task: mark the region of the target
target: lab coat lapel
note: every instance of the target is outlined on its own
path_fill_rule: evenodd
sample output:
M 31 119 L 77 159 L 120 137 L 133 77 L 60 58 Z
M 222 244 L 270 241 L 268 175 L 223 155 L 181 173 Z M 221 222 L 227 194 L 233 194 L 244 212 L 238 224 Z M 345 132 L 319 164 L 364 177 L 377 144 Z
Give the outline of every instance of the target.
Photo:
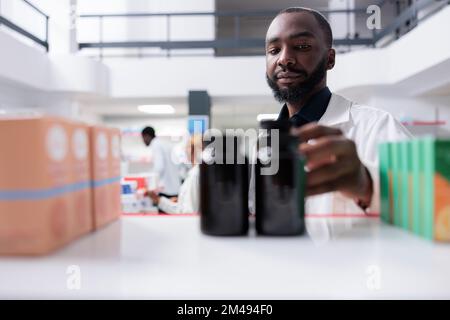
M 327 126 L 332 126 L 345 123 L 351 121 L 350 114 L 350 109 L 352 105 L 352 102 L 346 99 L 339 95 L 333 93 L 325 113 L 319 121 L 319 124 Z

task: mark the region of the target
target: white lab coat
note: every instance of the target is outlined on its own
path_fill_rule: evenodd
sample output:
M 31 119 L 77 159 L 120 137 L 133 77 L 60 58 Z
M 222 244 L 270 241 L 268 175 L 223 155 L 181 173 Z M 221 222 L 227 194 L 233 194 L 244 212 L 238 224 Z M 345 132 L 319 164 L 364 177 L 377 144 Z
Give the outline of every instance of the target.
M 374 194 L 370 206 L 366 212 L 371 213 L 379 213 L 379 189 L 378 156 L 378 144 L 385 141 L 405 139 L 410 138 L 411 134 L 405 129 L 403 125 L 396 120 L 388 112 L 374 108 L 357 104 L 337 94 L 332 94 L 327 110 L 320 120 L 319 124 L 332 127 L 339 128 L 347 138 L 353 140 L 356 144 L 358 154 L 362 162 L 368 169 L 372 177 Z M 307 197 L 305 204 L 305 210 L 306 214 L 360 214 L 364 211 L 351 199 L 344 197 L 340 192 L 332 192 L 315 196 Z M 249 203 L 250 211 L 254 214 L 254 195 L 255 190 L 254 169 L 252 171 L 249 194 Z
M 152 154 L 153 171 L 158 174 L 158 186 L 163 193 L 170 195 L 178 195 L 179 190 L 181 182 L 179 175 L 179 169 L 177 165 L 172 158 L 172 148 L 168 145 L 161 141 L 159 138 L 155 137 L 152 141 L 150 145 L 150 149 Z
M 174 202 L 167 198 L 161 197 L 159 202 L 158 207 L 166 213 L 170 214 L 191 213 L 195 213 L 199 212 L 199 204 L 200 200 L 199 193 L 200 186 L 199 181 L 199 166 L 198 164 L 190 169 L 184 182 L 181 186 L 177 202 Z

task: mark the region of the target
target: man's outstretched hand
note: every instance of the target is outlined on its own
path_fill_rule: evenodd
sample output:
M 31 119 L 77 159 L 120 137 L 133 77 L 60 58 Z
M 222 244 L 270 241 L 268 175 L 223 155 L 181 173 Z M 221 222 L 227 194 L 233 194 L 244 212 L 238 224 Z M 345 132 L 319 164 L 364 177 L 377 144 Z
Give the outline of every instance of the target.
M 365 206 L 369 206 L 373 193 L 372 180 L 368 170 L 360 161 L 354 141 L 347 139 L 339 129 L 323 126 L 316 123 L 310 123 L 299 128 L 294 128 L 291 133 L 300 138 L 299 152 L 304 155 L 306 159 L 307 177 L 307 183 L 306 187 L 307 195 L 316 195 L 333 191 L 338 191 L 351 198 Z

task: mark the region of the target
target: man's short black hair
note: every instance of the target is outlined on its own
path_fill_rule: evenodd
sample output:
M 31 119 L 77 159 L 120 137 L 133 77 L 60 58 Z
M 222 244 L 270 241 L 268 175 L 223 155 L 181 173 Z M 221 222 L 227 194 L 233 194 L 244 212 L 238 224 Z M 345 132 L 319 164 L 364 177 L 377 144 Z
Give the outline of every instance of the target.
M 142 131 L 142 136 L 147 135 L 151 137 L 152 138 L 156 137 L 155 136 L 155 130 L 151 127 L 145 127 Z
M 332 48 L 333 39 L 333 35 L 331 27 L 328 21 L 323 14 L 316 10 L 304 7 L 290 7 L 279 12 L 277 16 L 287 13 L 299 13 L 304 12 L 312 14 L 316 19 L 325 35 L 326 44 L 328 48 Z

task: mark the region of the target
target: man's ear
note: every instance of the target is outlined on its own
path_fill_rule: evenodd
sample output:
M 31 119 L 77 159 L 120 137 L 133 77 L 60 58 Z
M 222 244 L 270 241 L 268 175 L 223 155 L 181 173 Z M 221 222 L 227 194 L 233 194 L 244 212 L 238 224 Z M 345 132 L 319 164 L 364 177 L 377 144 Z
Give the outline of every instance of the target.
M 336 54 L 335 49 L 332 48 L 328 50 L 328 61 L 327 70 L 330 70 L 334 68 L 335 64 L 335 58 Z

